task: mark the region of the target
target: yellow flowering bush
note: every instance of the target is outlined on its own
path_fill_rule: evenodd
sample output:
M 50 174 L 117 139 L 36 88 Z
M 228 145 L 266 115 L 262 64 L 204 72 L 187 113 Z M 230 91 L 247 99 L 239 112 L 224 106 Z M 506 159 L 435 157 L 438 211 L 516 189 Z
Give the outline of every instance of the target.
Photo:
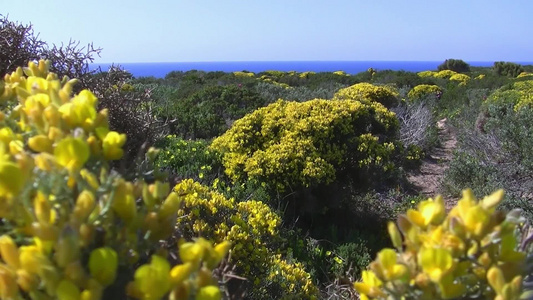
M 159 299 L 168 294 L 181 299 L 196 295 L 198 299 L 221 299 L 217 283 L 212 280 L 210 270 L 224 258 L 228 247 L 223 240 L 215 247 L 204 240 L 182 244 L 174 250 L 162 248 L 157 241 L 169 238 L 173 233 L 181 200 L 156 171 L 155 182 L 147 183 L 142 180 L 128 181 L 109 168 L 109 162 L 122 158 L 126 135 L 109 130 L 107 110 L 96 111 L 98 100 L 88 89 L 72 96 L 75 79 L 64 78 L 60 81 L 55 74 L 48 72 L 50 61 L 38 61 L 5 76 L 0 85 L 0 213 L 1 222 L 0 243 L 0 299 L 102 299 L 126 294 L 137 299 Z M 179 252 L 181 264 L 172 267 L 167 259 L 167 251 Z M 147 260 L 151 254 L 151 262 L 137 268 L 137 263 Z M 153 163 L 155 150 L 149 150 L 148 156 Z M 211 298 L 202 296 L 204 288 L 210 291 Z M 190 245 L 194 245 L 196 253 L 191 252 Z M 125 286 L 130 277 L 135 280 Z
M 438 92 L 442 93 L 442 89 L 438 86 L 436 85 L 422 84 L 421 84 L 414 87 L 410 90 L 408 94 L 408 98 L 411 100 L 416 100 L 421 99 L 429 95 L 437 95 Z
M 355 100 L 363 102 L 369 104 L 373 102 L 377 102 L 382 104 L 388 108 L 397 104 L 399 100 L 398 101 L 399 94 L 395 89 L 389 86 L 383 85 L 375 85 L 368 83 L 360 83 L 341 89 L 335 93 L 333 99 L 336 100 Z
M 518 209 L 507 213 L 495 209 L 504 197 L 504 191 L 500 190 L 480 200 L 476 199 L 470 190 L 465 190 L 462 197 L 447 215 L 442 197 L 419 202 L 418 209 L 409 209 L 406 214 L 399 216 L 397 224 L 389 223 L 388 230 L 395 249 L 383 249 L 377 255 L 376 260 L 371 263 L 368 270 L 362 272 L 362 281 L 354 283 L 354 287 L 361 295 L 361 299 L 464 299 L 468 298 L 509 300 L 530 298 L 523 293 L 522 281 L 527 273 L 525 268 L 526 254 L 518 249 L 516 233 L 519 224 L 524 221 Z
M 443 70 L 441 71 L 435 72 L 433 75 L 433 77 L 446 79 L 450 79 L 453 76 L 458 74 L 460 74 L 451 70 Z
M 533 73 L 529 72 L 521 72 L 516 78 L 532 77 L 533 77 Z
M 467 75 L 458 73 L 451 76 L 450 76 L 449 80 L 454 81 L 460 82 L 458 83 L 461 85 L 465 85 L 470 81 L 471 77 Z
M 491 105 L 497 108 L 503 105 L 509 104 L 513 105 L 515 112 L 523 108 L 532 108 L 533 100 L 533 80 L 526 80 L 524 81 L 517 81 L 513 83 L 510 88 L 508 87 L 502 88 L 492 93 L 487 99 L 485 105 L 490 107 Z M 497 109 L 500 111 L 502 109 Z
M 256 75 L 252 72 L 238 71 L 232 73 L 234 74 L 234 75 L 238 77 L 247 77 L 254 78 L 255 76 Z
M 392 142 L 398 127 L 398 122 L 394 114 L 377 102 L 369 103 L 351 100 L 333 101 L 316 99 L 300 103 L 281 100 L 255 111 L 236 121 L 230 129 L 212 142 L 211 148 L 222 153 L 226 174 L 234 181 L 250 180 L 268 183 L 280 191 L 290 188 L 307 187 L 322 183 L 329 183 L 335 180 L 337 172 L 342 171 L 364 172 L 365 168 L 376 166 L 385 170 L 392 167 L 390 157 L 396 148 Z
M 299 263 L 290 263 L 283 259 L 276 248 L 282 241 L 279 235 L 279 231 L 281 224 L 281 218 L 264 203 L 252 200 L 237 203 L 233 198 L 228 199 L 219 193 L 190 179 L 186 179 L 174 186 L 174 192 L 178 194 L 183 205 L 178 211 L 177 224 L 185 237 L 201 236 L 217 243 L 225 240 L 231 243 L 230 254 L 230 263 L 236 264 L 238 274 L 247 277 L 253 284 L 251 291 L 255 298 L 261 298 L 263 294 L 272 292 L 272 285 L 281 281 L 278 292 L 282 295 L 299 295 L 305 299 L 315 295 L 318 291 L 311 281 L 310 276 Z

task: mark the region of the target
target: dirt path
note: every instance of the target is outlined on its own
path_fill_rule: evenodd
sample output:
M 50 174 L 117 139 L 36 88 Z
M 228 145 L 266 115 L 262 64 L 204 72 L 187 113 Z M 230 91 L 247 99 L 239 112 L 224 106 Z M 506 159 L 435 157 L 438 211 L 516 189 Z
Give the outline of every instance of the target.
M 439 141 L 440 139 L 440 145 L 432 150 L 429 156 L 423 160 L 420 170 L 415 173 L 408 175 L 408 181 L 416 187 L 420 194 L 429 197 L 434 197 L 441 192 L 440 188 L 442 179 L 452 157 L 456 144 L 456 137 L 450 130 L 446 119 L 443 119 L 437 122 Z M 452 199 L 445 199 L 446 207 L 449 208 L 455 204 Z

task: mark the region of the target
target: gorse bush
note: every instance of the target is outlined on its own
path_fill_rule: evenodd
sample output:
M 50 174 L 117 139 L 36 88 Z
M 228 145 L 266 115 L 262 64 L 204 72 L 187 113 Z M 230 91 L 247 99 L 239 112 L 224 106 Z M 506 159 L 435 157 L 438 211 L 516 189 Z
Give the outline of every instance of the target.
M 293 297 L 304 299 L 309 299 L 317 296 L 318 291 L 311 280 L 309 275 L 299 263 L 285 260 L 278 249 L 282 242 L 279 232 L 281 224 L 281 218 L 265 204 L 255 200 L 236 202 L 233 198 L 228 199 L 219 193 L 190 179 L 186 179 L 173 188 L 183 201 L 183 207 L 178 210 L 178 227 L 185 237 L 202 236 L 216 242 L 228 241 L 232 243 L 229 262 L 237 267 L 237 273 L 249 280 L 241 284 L 248 285 L 249 299 L 265 299 Z
M 376 102 L 380 103 L 386 107 L 389 108 L 396 105 L 399 101 L 398 98 L 399 94 L 394 88 L 387 86 L 380 86 L 374 85 L 367 83 L 359 83 L 352 86 L 345 88 L 341 89 L 337 92 L 335 94 L 333 98 L 335 100 L 355 100 L 363 102 L 368 104 L 372 102 Z
M 330 101 L 317 99 L 301 103 L 281 100 L 266 107 L 259 109 L 239 120 L 225 133 L 213 141 L 211 147 L 222 154 L 226 174 L 234 181 L 245 179 L 261 182 L 267 182 L 281 192 L 290 188 L 307 187 L 322 183 L 330 183 L 334 181 L 338 173 L 361 172 L 368 167 L 377 166 L 386 170 L 392 167 L 391 157 L 395 148 L 393 142 L 398 126 L 398 122 L 393 113 L 377 102 L 367 103 L 352 100 L 338 101 Z
M 159 299 L 167 295 L 171 298 L 221 299 L 221 294 L 217 282 L 212 278 L 211 271 L 224 257 L 230 244 L 222 240 L 215 246 L 203 239 L 167 247 L 157 241 L 172 238 L 181 199 L 177 193 L 169 191 L 169 185 L 158 175 L 150 184 L 142 180 L 128 181 L 110 169 L 110 162 L 121 158 L 124 153 L 122 147 L 126 141 L 126 135 L 109 130 L 107 110 L 97 111 L 98 100 L 88 89 L 72 96 L 72 90 L 76 80 L 65 77 L 60 81 L 55 74 L 47 72 L 51 62 L 39 61 L 6 75 L 0 86 L 0 154 L 0 211 L 1 223 L 0 252 L 0 298 L 5 299 L 84 299 L 123 298 L 127 295 L 137 299 Z M 148 152 L 148 162 L 153 161 L 154 150 Z
M 503 190 L 498 191 L 478 201 L 469 190 L 464 190 L 462 198 L 447 216 L 441 196 L 421 202 L 416 209 L 409 209 L 405 215 L 399 215 L 397 224 L 389 223 L 388 230 L 395 249 L 384 249 L 379 252 L 375 261 L 370 264 L 369 269 L 362 272 L 362 281 L 354 283 L 355 289 L 360 293 L 362 299 L 384 299 L 397 298 L 420 299 L 498 299 L 502 300 L 521 299 L 529 299 L 532 294 L 524 289 L 523 282 L 525 275 L 529 274 L 531 267 L 526 265 L 526 253 L 520 249 L 515 233 L 523 220 L 518 209 L 507 213 L 496 210 L 496 206 L 503 200 Z
M 422 84 L 414 87 L 409 91 L 408 95 L 407 95 L 409 99 L 413 101 L 422 99 L 428 96 L 432 96 L 437 97 L 437 93 L 442 93 L 442 89 L 439 86 L 435 85 Z

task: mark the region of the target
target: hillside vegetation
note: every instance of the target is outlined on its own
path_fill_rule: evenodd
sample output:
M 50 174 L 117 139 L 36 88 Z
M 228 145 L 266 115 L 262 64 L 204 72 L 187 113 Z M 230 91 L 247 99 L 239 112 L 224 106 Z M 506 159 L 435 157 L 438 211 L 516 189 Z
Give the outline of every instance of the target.
M 66 48 L 50 47 L 35 36 L 31 27 L 0 19 L 0 76 L 0 265 L 0 299 L 359 299 L 525 299 L 530 297 L 531 254 L 529 225 L 533 219 L 533 157 L 533 67 L 497 61 L 492 68 L 475 68 L 458 59 L 448 59 L 437 69 L 418 73 L 370 69 L 360 74 L 268 71 L 262 72 L 171 72 L 164 78 L 134 77 L 117 66 L 101 72 L 89 72 L 88 65 L 100 50 L 71 43 Z M 423 194 L 425 181 L 440 196 Z M 435 153 L 445 148 L 447 153 L 441 161 Z M 444 144 L 453 136 L 454 148 Z M 434 166 L 438 173 L 428 173 L 428 166 Z

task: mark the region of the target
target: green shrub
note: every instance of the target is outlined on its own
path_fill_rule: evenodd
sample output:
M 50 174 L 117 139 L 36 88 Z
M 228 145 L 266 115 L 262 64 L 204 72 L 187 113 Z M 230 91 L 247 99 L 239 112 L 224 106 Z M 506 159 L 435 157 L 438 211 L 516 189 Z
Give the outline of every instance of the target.
M 499 76 L 517 77 L 520 73 L 524 72 L 524 70 L 522 66 L 516 63 L 499 61 L 500 62 L 495 62 L 493 66 L 493 72 Z
M 246 88 L 235 86 L 211 86 L 203 89 L 184 99 L 179 99 L 167 113 L 177 120 L 173 127 L 176 134 L 195 139 L 200 138 L 206 139 L 215 137 L 221 134 L 227 130 L 235 120 L 263 105 L 264 101 L 258 94 Z
M 446 59 L 443 63 L 438 66 L 438 71 L 447 70 L 451 70 L 455 72 L 460 73 L 468 72 L 470 71 L 470 67 L 467 63 L 462 60 L 458 59 Z
M 209 142 L 202 140 L 185 140 L 179 137 L 173 135 L 169 135 L 159 140 L 156 145 L 160 150 L 156 163 L 159 168 L 169 171 L 172 179 L 177 182 L 187 178 L 191 178 L 199 182 L 209 184 L 222 175 L 223 171 L 221 162 L 222 160 L 221 155 L 209 148 Z

